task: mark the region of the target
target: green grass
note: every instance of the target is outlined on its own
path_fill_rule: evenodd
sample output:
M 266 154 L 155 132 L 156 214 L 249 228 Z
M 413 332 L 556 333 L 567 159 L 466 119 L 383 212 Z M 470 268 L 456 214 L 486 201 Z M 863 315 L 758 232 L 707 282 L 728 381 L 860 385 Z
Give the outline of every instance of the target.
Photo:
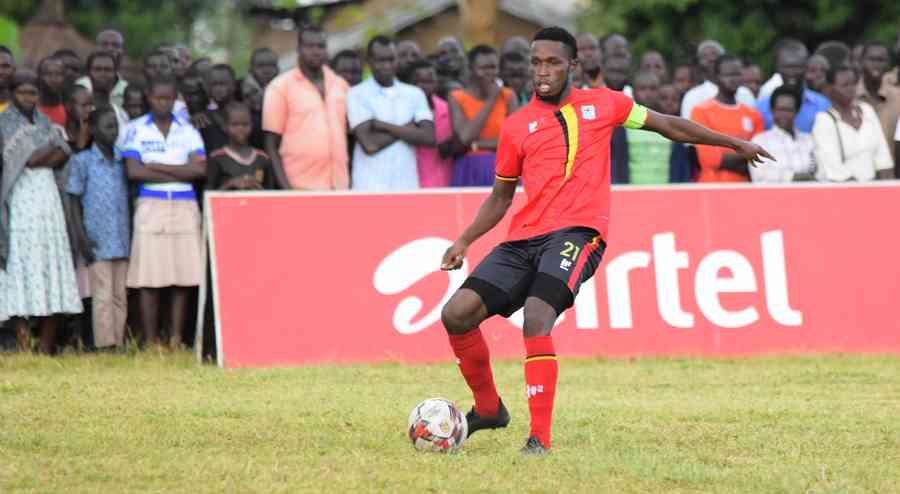
M 407 413 L 421 399 L 443 394 L 467 410 L 472 402 L 455 365 L 408 366 L 390 365 L 227 371 L 195 364 L 190 354 L 144 353 L 133 355 L 71 355 L 55 358 L 15 355 L 0 355 L 0 492 L 521 492 L 817 492 L 900 492 L 900 357 L 823 356 L 722 360 L 692 359 L 562 360 L 552 454 L 546 458 L 521 458 L 518 452 L 529 430 L 520 362 L 503 362 L 494 367 L 498 385 L 514 418 L 508 430 L 479 432 L 455 456 L 415 453 L 404 434 Z

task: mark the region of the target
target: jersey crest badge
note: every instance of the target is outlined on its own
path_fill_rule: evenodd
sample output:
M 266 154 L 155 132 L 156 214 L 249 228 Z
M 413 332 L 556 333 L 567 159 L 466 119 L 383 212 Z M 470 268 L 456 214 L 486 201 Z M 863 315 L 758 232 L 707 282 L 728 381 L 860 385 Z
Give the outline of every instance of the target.
M 534 133 L 537 129 L 538 125 L 538 121 L 531 121 L 533 122 L 529 123 L 528 130 L 529 128 L 529 133 Z
M 596 117 L 595 109 L 594 105 L 585 105 L 581 107 L 582 117 L 586 120 L 594 120 Z

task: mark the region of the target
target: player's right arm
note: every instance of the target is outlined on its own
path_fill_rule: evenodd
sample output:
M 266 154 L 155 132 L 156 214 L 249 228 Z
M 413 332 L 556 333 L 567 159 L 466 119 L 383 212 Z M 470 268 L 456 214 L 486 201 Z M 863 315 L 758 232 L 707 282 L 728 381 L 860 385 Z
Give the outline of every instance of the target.
M 703 144 L 731 148 L 743 159 L 754 166 L 762 161 L 763 157 L 775 160 L 763 147 L 755 143 L 716 132 L 692 121 L 679 117 L 661 114 L 650 110 L 646 110 L 646 116 L 641 123 L 636 124 L 635 128 L 641 128 L 657 132 L 671 140 L 692 144 Z M 629 126 L 630 118 L 625 126 Z
M 468 247 L 475 241 L 494 227 L 503 219 L 511 204 L 516 188 L 517 182 L 497 179 L 490 195 L 481 206 L 473 222 L 444 254 L 441 265 L 441 270 L 453 270 L 461 267 Z

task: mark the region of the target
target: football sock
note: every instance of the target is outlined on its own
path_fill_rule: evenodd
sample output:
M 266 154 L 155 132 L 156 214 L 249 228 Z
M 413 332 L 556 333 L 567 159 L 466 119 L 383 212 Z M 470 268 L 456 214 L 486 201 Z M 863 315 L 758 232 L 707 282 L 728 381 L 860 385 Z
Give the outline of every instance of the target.
M 551 447 L 551 428 L 553 407 L 558 373 L 558 363 L 553 342 L 551 336 L 525 337 L 526 357 L 524 367 L 528 403 L 531 419 L 531 429 L 530 436 L 536 436 L 547 449 Z
M 494 382 L 490 360 L 490 355 L 488 347 L 479 328 L 478 328 L 461 335 L 449 335 L 449 340 L 454 353 L 458 360 L 460 371 L 473 393 L 475 403 L 474 408 L 476 413 L 482 417 L 491 417 L 496 416 L 499 410 L 499 398 Z

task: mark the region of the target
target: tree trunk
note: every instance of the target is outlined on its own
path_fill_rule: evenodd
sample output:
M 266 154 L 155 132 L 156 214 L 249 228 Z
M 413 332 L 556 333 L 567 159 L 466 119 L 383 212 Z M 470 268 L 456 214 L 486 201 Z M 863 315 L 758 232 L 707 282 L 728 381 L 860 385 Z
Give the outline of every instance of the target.
M 473 44 L 488 44 L 493 46 L 497 45 L 496 33 L 497 29 L 498 13 L 498 4 L 497 0 L 458 0 L 462 21 L 465 39 Z

